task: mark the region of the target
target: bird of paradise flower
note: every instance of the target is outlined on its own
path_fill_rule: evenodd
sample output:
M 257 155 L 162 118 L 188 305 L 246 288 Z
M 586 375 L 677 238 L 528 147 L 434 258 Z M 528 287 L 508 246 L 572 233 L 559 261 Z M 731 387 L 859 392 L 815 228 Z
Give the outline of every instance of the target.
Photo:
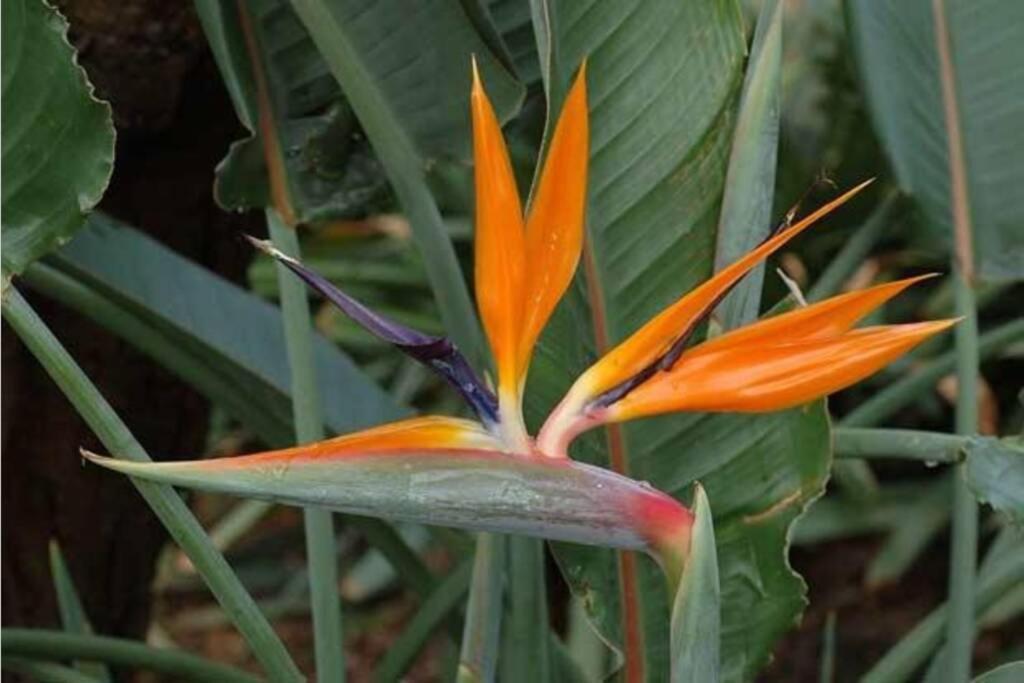
M 514 533 L 648 552 L 661 564 L 673 585 L 678 581 L 689 552 L 693 514 L 677 500 L 629 477 L 571 460 L 568 451 L 576 435 L 602 425 L 669 412 L 768 412 L 803 404 L 856 383 L 956 321 L 949 320 L 853 329 L 859 321 L 922 277 L 905 279 L 849 293 L 759 321 L 693 346 L 687 345 L 698 326 L 749 270 L 867 186 L 865 182 L 783 229 L 665 309 L 580 375 L 534 437 L 528 433 L 522 414 L 523 392 L 534 346 L 575 273 L 583 246 L 588 151 L 588 120 L 585 65 L 581 68 L 563 106 L 529 207 L 524 214 L 501 130 L 474 64 L 471 100 L 476 188 L 475 283 L 478 309 L 497 370 L 494 391 L 447 338 L 422 334 L 372 311 L 313 271 L 264 242 L 251 240 L 369 331 L 436 371 L 463 396 L 477 420 L 438 416 L 417 417 L 312 444 L 227 459 L 141 463 L 84 454 L 95 463 L 137 477 L 197 488 L 378 516 L 483 531 Z

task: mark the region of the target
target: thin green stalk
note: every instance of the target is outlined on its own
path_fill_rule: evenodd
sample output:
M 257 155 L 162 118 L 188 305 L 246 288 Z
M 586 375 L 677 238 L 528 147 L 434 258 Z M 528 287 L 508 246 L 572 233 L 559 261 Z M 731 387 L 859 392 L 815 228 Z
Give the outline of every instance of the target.
M 833 432 L 835 455 L 839 458 L 863 458 L 867 459 L 890 458 L 899 458 L 934 463 L 956 464 L 964 459 L 963 452 L 967 439 L 961 436 L 918 430 L 859 428 L 840 427 Z
M 923 393 L 930 390 L 938 380 L 954 371 L 957 360 L 956 351 L 950 351 L 935 358 L 883 389 L 852 411 L 838 423 L 843 427 L 868 427 L 879 423 L 914 401 Z M 1024 340 L 1024 319 L 1017 319 L 989 331 L 978 338 L 977 350 L 979 361 L 994 355 L 1012 343 Z
M 131 640 L 102 636 L 85 636 L 44 629 L 5 628 L 0 631 L 0 648 L 4 659 L 11 657 L 38 659 L 80 659 L 106 662 L 115 666 L 161 673 L 182 680 L 216 683 L 255 683 L 260 680 L 249 673 L 181 651 L 155 648 Z M 279 680 L 271 674 L 272 681 Z
M 93 629 L 81 601 L 57 541 L 53 538 L 49 545 L 50 568 L 56 595 L 62 628 L 65 632 L 83 635 L 93 635 Z M 81 674 L 106 683 L 111 680 L 110 672 L 102 664 L 85 662 L 74 662 L 74 668 Z
M 479 534 L 477 538 L 466 618 L 462 640 L 458 679 L 459 683 L 480 683 L 493 681 L 495 677 L 501 624 L 504 583 L 503 569 L 506 562 L 507 537 L 495 534 Z
M 102 679 L 92 677 L 74 668 L 52 663 L 27 659 L 22 659 L 5 656 L 2 662 L 3 670 L 23 676 L 36 683 L 99 683 Z
M 508 595 L 502 631 L 500 680 L 521 681 L 544 683 L 551 680 L 552 668 L 549 634 L 549 621 L 544 568 L 544 543 L 537 539 L 521 536 L 512 536 L 508 538 L 507 589 Z
M 942 643 L 949 618 L 949 603 L 944 603 L 921 621 L 861 679 L 861 683 L 899 683 L 910 679 L 914 673 Z M 1024 556 L 1018 555 L 988 573 L 983 573 L 975 588 L 972 615 L 982 613 L 1004 597 L 1007 591 L 1024 582 Z
M 311 590 L 317 678 L 326 681 L 344 681 L 345 673 L 341 605 L 332 512 L 317 508 L 306 508 L 303 512 Z M 302 444 L 322 440 L 325 436 L 322 411 L 313 355 L 310 310 L 305 286 L 282 265 L 278 264 L 279 286 L 287 352 L 291 374 L 292 401 L 297 443 Z M 300 258 L 298 239 L 295 230 L 286 226 L 274 209 L 267 209 L 266 215 L 270 236 L 275 247 L 283 253 L 296 259 Z
M 833 610 L 828 613 L 823 631 L 822 646 L 822 654 L 819 672 L 819 683 L 832 683 L 835 679 L 836 623 L 836 614 Z
M 969 681 L 975 630 L 974 586 L 976 578 L 978 531 L 978 503 L 966 483 L 966 464 L 959 464 L 953 484 L 952 540 L 950 552 L 950 569 L 949 592 L 950 615 L 947 625 L 947 666 L 948 680 L 954 683 Z M 979 361 L 977 316 L 973 292 L 963 273 L 958 270 L 954 274 L 956 281 L 955 297 L 957 314 L 963 318 L 955 330 L 955 344 L 957 377 L 956 432 L 962 435 L 974 435 L 978 427 L 978 383 Z
M 897 203 L 898 194 L 893 192 L 886 195 L 865 222 L 857 228 L 806 294 L 808 302 L 818 302 L 838 293 L 843 285 L 864 262 L 866 258 L 889 225 Z
M 469 586 L 472 567 L 472 562 L 465 561 L 438 584 L 435 590 L 422 604 L 399 638 L 394 642 L 375 671 L 374 679 L 383 683 L 400 680 L 430 637 L 448 617 L 456 612 L 464 597 Z
M 295 681 L 303 679 L 299 671 L 269 624 L 221 554 L 215 548 L 194 516 L 172 487 L 132 479 L 134 485 L 194 565 L 250 647 L 253 654 L 273 681 Z M 112 456 L 149 463 L 149 456 L 84 373 L 15 288 L 9 288 L 3 299 L 3 316 L 71 402 Z

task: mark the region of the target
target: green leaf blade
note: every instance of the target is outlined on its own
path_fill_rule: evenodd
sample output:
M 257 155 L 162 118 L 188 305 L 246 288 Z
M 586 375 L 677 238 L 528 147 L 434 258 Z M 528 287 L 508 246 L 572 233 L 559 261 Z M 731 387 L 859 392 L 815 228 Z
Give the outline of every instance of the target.
M 109 105 L 94 98 L 92 88 L 75 59 L 75 51 L 67 40 L 67 23 L 59 13 L 40 0 L 14 0 L 3 3 L 2 105 L 3 137 L 0 172 L 6 179 L 2 191 L 2 242 L 4 279 L 22 272 L 30 263 L 67 240 L 102 196 L 112 174 L 115 136 Z
M 962 176 L 967 222 L 957 226 L 969 232 L 955 238 L 973 252 L 973 262 L 965 265 L 981 278 L 991 280 L 1020 280 L 1024 275 L 1024 198 L 1017 190 L 1024 182 L 1024 164 L 1016 152 L 1024 143 L 1024 132 L 1018 124 L 1024 116 L 1024 73 L 1020 68 L 1024 5 L 993 0 L 971 3 L 932 2 L 928 0 L 890 3 L 861 0 L 847 4 L 850 32 L 875 127 L 885 147 L 902 190 L 911 196 L 923 211 L 927 227 L 948 245 L 954 233 L 954 176 Z M 947 42 L 950 54 L 949 66 L 944 66 L 939 47 Z M 943 79 L 947 82 L 952 99 L 943 101 Z M 944 22 L 937 22 L 936 7 L 945 13 Z M 943 25 L 947 30 L 941 37 L 937 32 Z

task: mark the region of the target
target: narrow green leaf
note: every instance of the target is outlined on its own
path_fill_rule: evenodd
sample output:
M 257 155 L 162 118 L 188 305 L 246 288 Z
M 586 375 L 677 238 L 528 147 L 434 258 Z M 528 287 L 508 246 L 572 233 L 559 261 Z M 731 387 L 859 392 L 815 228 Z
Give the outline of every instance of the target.
M 897 516 L 893 516 L 889 521 L 890 533 L 869 564 L 865 576 L 865 585 L 871 588 L 895 584 L 924 552 L 936 537 L 948 528 L 950 513 L 949 499 L 951 488 L 951 477 L 941 477 L 925 489 L 923 493 L 909 500 Z
M 846 4 L 851 36 L 872 118 L 902 190 L 912 197 L 922 210 L 926 225 L 939 240 L 960 245 L 965 259 L 960 261 L 967 278 L 1020 279 L 1024 276 L 1024 197 L 1018 190 L 1024 183 L 1024 165 L 1017 151 L 1024 145 L 1024 132 L 1018 123 L 1024 118 L 1024 72 L 1019 68 L 1024 28 L 1024 3 L 993 0 L 965 3 L 942 0 L 910 0 L 894 3 L 860 0 Z
M 823 631 L 822 644 L 822 651 L 819 672 L 819 683 L 834 683 L 835 677 L 836 641 L 836 612 L 830 611 L 826 619 Z
M 62 627 L 66 632 L 82 635 L 91 635 L 93 631 L 65 562 L 57 540 L 51 540 L 49 546 L 50 569 L 53 580 Z M 104 665 L 84 662 L 75 662 L 75 668 L 82 674 L 99 681 L 111 681 L 110 673 Z
M 17 658 L 6 656 L 0 664 L 3 670 L 23 676 L 37 683 L 96 683 L 101 680 L 82 673 L 77 669 L 48 662 Z
M 501 631 L 501 645 L 499 662 L 500 680 L 518 680 L 545 683 L 552 680 L 552 669 L 549 620 L 545 573 L 545 546 L 540 540 L 518 536 L 513 536 L 508 539 L 507 596 Z
M 1001 570 L 1014 554 L 1024 553 L 1024 535 L 1019 527 L 1010 525 L 1003 527 L 989 547 L 979 570 L 979 581 L 984 583 L 990 575 Z M 947 647 L 944 646 L 932 657 L 922 683 L 941 683 L 945 681 L 947 672 Z M 1012 601 L 1015 593 L 1020 594 L 1024 586 L 1024 580 L 1001 595 L 986 608 L 979 606 L 978 613 L 983 619 L 1004 609 L 1013 609 Z
M 2 266 L 5 291 L 11 274 L 20 274 L 30 263 L 62 243 L 82 224 L 88 211 L 98 202 L 108 184 L 113 165 L 115 135 L 109 105 L 94 98 L 92 88 L 76 60 L 75 52 L 67 39 L 67 23 L 59 13 L 41 0 L 11 0 L 2 2 L 2 147 L 0 172 L 6 179 L 2 191 Z
M 383 683 L 400 680 L 430 638 L 450 615 L 454 614 L 462 602 L 468 588 L 472 571 L 472 562 L 466 561 L 452 571 L 421 604 L 415 615 L 405 627 L 402 633 L 389 649 L 375 670 L 374 680 Z
M 180 651 L 154 648 L 135 641 L 110 637 L 77 635 L 42 629 L 5 628 L 0 631 L 0 648 L 5 659 L 10 656 L 38 659 L 82 659 L 106 662 L 116 666 L 165 674 L 180 680 L 213 683 L 254 683 L 259 680 L 255 676 L 234 668 Z M 295 675 L 279 680 L 291 680 L 299 677 L 296 670 Z
M 733 137 L 716 237 L 715 270 L 721 270 L 755 247 L 770 233 L 779 135 L 783 16 L 784 3 L 777 0 L 766 0 L 761 6 L 745 75 L 742 96 Z M 764 263 L 753 269 L 717 307 L 715 316 L 725 331 L 753 321 L 758 317 L 764 276 Z
M 720 679 L 720 644 L 721 598 L 718 570 L 718 561 L 713 519 L 707 495 L 699 484 L 695 484 L 693 508 L 696 520 L 693 529 L 689 554 L 674 597 L 671 620 L 672 682 L 715 683 Z
M 332 513 L 322 509 L 308 508 L 303 511 L 305 536 L 311 591 L 316 667 L 317 676 L 323 680 L 343 682 L 345 677 L 341 605 Z M 291 392 L 296 444 L 304 444 L 323 440 L 325 436 L 323 414 L 313 348 L 312 325 L 306 286 L 281 264 L 278 272 L 284 330 L 291 380 Z M 298 240 L 294 229 L 284 225 L 275 209 L 267 209 L 266 214 L 270 236 L 276 248 L 291 258 L 300 258 Z
M 189 509 L 172 488 L 139 481 L 132 481 L 177 543 L 181 546 L 249 645 L 255 658 L 261 663 L 271 678 L 282 681 L 301 680 L 301 676 L 281 642 L 222 556 L 214 547 Z M 15 289 L 3 301 L 3 317 L 73 404 L 75 408 L 109 451 L 138 463 L 150 462 L 149 456 L 63 347 Z
M 944 603 L 921 621 L 896 645 L 885 654 L 861 680 L 865 683 L 894 683 L 910 680 L 914 673 L 943 642 L 948 616 L 948 603 Z M 1008 527 L 1001 533 L 1014 535 L 1014 552 L 1002 553 L 993 563 L 986 562 L 979 575 L 974 596 L 974 606 L 976 613 L 981 613 L 1001 599 L 1009 589 L 1024 582 L 1024 554 L 1021 550 L 1020 532 Z
M 479 534 L 477 538 L 466 619 L 462 639 L 458 677 L 458 683 L 489 683 L 495 680 L 503 607 L 507 538 L 493 534 Z
M 989 671 L 974 679 L 972 683 L 1019 683 L 1019 681 L 1024 680 L 1024 661 L 1018 661 L 1005 664 Z

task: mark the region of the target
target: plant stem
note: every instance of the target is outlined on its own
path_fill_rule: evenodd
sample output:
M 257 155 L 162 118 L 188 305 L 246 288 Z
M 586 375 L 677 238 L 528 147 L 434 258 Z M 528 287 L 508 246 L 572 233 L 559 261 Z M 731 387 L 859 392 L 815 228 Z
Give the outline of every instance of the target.
M 492 682 L 495 677 L 502 613 L 507 538 L 502 535 L 481 533 L 477 538 L 467 611 L 461 648 L 458 682 Z
M 966 444 L 965 437 L 941 433 L 916 430 L 855 428 L 841 427 L 834 430 L 834 445 L 836 458 L 898 458 L 936 463 L 958 464 L 964 459 L 962 451 Z
M 947 679 L 955 683 L 969 681 L 975 629 L 974 616 L 974 589 L 977 562 L 978 508 L 975 498 L 966 485 L 966 464 L 959 464 L 953 484 L 952 542 L 950 553 L 950 570 L 949 593 L 950 614 L 947 626 Z M 978 427 L 978 383 L 979 361 L 977 318 L 973 293 L 963 273 L 957 269 L 954 273 L 955 281 L 955 298 L 957 313 L 964 318 L 955 328 L 955 343 L 957 376 L 956 431 L 962 435 L 974 435 Z
M 501 660 L 499 680 L 522 681 L 545 683 L 551 680 L 552 667 L 550 654 L 549 621 L 544 566 L 544 542 L 537 539 L 523 536 L 510 536 L 508 540 L 507 585 L 508 596 L 502 629 Z
M 317 678 L 324 681 L 344 681 L 345 675 L 341 606 L 332 512 L 317 508 L 305 508 L 303 513 L 311 591 Z M 291 372 L 291 389 L 296 441 L 301 444 L 322 440 L 325 436 L 320 397 L 316 377 L 312 346 L 311 319 L 305 286 L 282 265 L 278 264 L 278 279 L 288 359 Z M 275 247 L 283 253 L 297 259 L 301 258 L 296 232 L 284 224 L 276 210 L 267 208 L 266 217 L 271 239 Z
M 883 389 L 852 411 L 838 423 L 843 427 L 868 427 L 879 423 L 914 401 L 924 392 L 930 390 L 940 378 L 950 373 L 956 368 L 958 354 L 954 351 L 949 351 L 929 361 L 906 376 Z M 980 336 L 977 340 L 978 360 L 984 360 L 998 352 L 1013 342 L 1024 340 L 1024 319 L 1018 319 L 1002 325 Z M 964 322 L 957 326 L 958 331 Z
M 100 683 L 101 679 L 95 678 L 76 669 L 53 663 L 20 658 L 4 657 L 2 665 L 3 670 L 23 676 L 36 683 Z
M 213 683 L 256 683 L 259 679 L 243 671 L 181 651 L 154 648 L 132 640 L 101 636 L 88 636 L 43 629 L 4 628 L 0 632 L 0 646 L 4 659 L 12 656 L 39 659 L 80 659 L 107 662 L 113 665 L 165 674 L 177 680 L 206 681 Z
M 443 621 L 456 612 L 469 586 L 472 566 L 470 561 L 466 560 L 439 583 L 431 594 L 421 605 L 402 633 L 382 659 L 374 674 L 374 680 L 384 683 L 400 680 L 428 639 Z
M 951 615 L 949 603 L 945 603 L 931 612 L 926 618 L 922 620 L 861 679 L 861 683 L 896 683 L 910 679 L 912 675 L 941 643 Z M 1015 552 L 1007 561 L 987 572 L 983 572 L 972 597 L 973 609 L 971 616 L 982 613 L 1000 600 L 1008 591 L 1024 582 L 1024 555 Z
M 194 516 L 172 487 L 133 479 L 132 483 L 146 500 L 172 537 L 187 555 L 233 622 L 270 678 L 276 681 L 294 681 L 303 679 L 280 640 L 221 554 L 215 548 Z M 114 457 L 144 462 L 150 462 L 149 456 L 84 373 L 14 287 L 5 292 L 3 300 L 3 316 L 71 402 L 79 414 Z

